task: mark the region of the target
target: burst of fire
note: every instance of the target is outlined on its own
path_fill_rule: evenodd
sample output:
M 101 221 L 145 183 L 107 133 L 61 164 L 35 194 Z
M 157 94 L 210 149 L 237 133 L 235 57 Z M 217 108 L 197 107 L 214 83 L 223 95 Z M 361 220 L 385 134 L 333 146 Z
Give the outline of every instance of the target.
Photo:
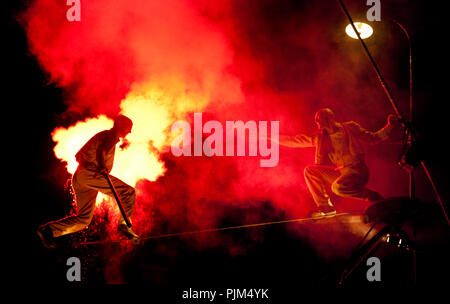
M 171 139 L 170 128 L 171 124 L 189 111 L 201 109 L 207 102 L 205 97 L 200 98 L 184 89 L 182 85 L 177 86 L 175 82 L 171 89 L 164 89 L 151 84 L 136 86 L 121 103 L 121 113 L 133 120 L 133 130 L 126 138 L 128 143 L 124 149 L 119 148 L 120 142 L 117 147 L 114 164 L 111 174 L 121 179 L 132 186 L 136 186 L 137 182 L 142 179 L 153 181 L 165 173 L 164 163 L 159 158 L 159 154 Z M 102 114 L 94 118 L 87 119 L 67 128 L 56 128 L 52 133 L 52 140 L 57 143 L 53 150 L 57 158 L 67 163 L 66 168 L 71 175 L 76 171 L 78 164 L 75 158 L 75 154 L 92 136 L 101 131 L 112 128 L 113 121 Z M 97 198 L 97 205 L 105 200 L 106 196 L 100 194 Z

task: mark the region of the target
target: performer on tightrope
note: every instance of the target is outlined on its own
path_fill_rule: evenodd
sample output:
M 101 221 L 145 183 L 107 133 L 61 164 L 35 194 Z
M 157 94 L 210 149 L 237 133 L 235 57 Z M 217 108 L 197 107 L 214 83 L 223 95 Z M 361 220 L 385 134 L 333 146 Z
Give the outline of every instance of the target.
M 331 186 L 332 193 L 342 197 L 350 197 L 370 201 L 375 201 L 383 198 L 380 194 L 365 187 L 369 179 L 369 171 L 364 159 L 364 155 L 360 141 L 371 143 L 377 143 L 388 138 L 394 126 L 400 119 L 394 115 L 389 115 L 387 125 L 378 131 L 372 132 L 363 128 L 357 123 L 353 121 L 341 123 L 337 122 L 332 109 L 326 108 L 318 110 L 314 117 L 319 131 L 311 135 L 300 134 L 293 136 L 279 135 L 279 144 L 289 147 L 316 147 L 315 158 L 315 164 L 307 166 L 304 171 L 305 181 L 317 207 L 311 214 L 312 217 L 331 216 L 337 214 L 327 192 L 327 186 Z
M 77 205 L 78 213 L 59 220 L 47 223 L 38 227 L 37 232 L 44 246 L 48 248 L 55 248 L 54 238 L 79 231 L 88 227 L 92 219 L 95 207 L 96 198 L 99 191 L 112 197 L 112 190 L 103 174 L 108 173 L 112 170 L 114 159 L 116 145 L 119 141 L 119 139 L 124 137 L 131 132 L 133 123 L 127 116 L 119 115 L 114 121 L 113 128 L 96 134 L 79 150 L 76 156 L 79 165 L 72 178 L 72 185 L 74 190 Z M 109 176 L 112 183 L 122 203 L 127 216 L 130 218 L 133 212 L 135 201 L 135 189 L 114 176 Z M 135 234 L 131 228 L 126 225 L 123 217 L 121 215 L 118 225 L 118 232 L 135 243 L 139 243 L 139 236 Z

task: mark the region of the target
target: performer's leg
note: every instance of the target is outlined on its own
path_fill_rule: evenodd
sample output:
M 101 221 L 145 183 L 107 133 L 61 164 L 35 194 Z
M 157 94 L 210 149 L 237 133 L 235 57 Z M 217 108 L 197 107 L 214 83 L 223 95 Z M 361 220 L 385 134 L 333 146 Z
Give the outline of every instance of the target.
M 120 199 L 128 218 L 131 223 L 131 217 L 134 209 L 135 199 L 135 189 L 125 183 L 119 179 L 115 177 L 110 175 L 110 179 Z M 140 241 L 139 236 L 134 232 L 132 228 L 127 226 L 123 217 L 124 216 L 120 216 L 118 224 L 118 232 L 122 235 L 126 237 L 134 243 L 139 245 Z M 102 183 L 104 182 L 107 183 L 106 178 L 102 176 L 101 181 L 97 186 L 97 189 L 103 193 L 109 195 L 109 196 L 113 195 L 112 190 L 109 186 L 105 187 Z
M 124 208 L 126 213 L 130 220 L 134 209 L 135 199 L 135 189 L 116 177 L 110 175 L 110 179 L 115 188 L 118 195 Z M 86 170 L 83 170 L 80 175 L 83 179 L 84 185 L 89 188 L 100 192 L 105 194 L 109 196 L 113 196 L 112 191 L 106 179 L 102 174 Z M 124 220 L 122 216 L 120 216 L 119 223 L 124 223 Z
M 135 194 L 135 189 L 127 184 L 121 180 L 111 175 L 110 176 L 111 181 L 122 203 L 124 209 L 130 221 L 133 213 L 135 202 L 136 195 Z M 108 195 L 113 195 L 109 188 L 107 189 L 99 189 L 99 191 Z M 119 224 L 125 224 L 125 221 L 121 215 L 119 219 Z
M 382 196 L 378 193 L 365 187 L 368 181 L 369 177 L 369 173 L 368 168 L 364 165 L 359 165 L 361 166 L 345 168 L 341 170 L 341 176 L 334 181 L 331 187 L 333 192 L 337 195 L 343 197 L 350 197 L 369 201 L 373 201 L 377 200 L 382 199 Z
M 324 207 L 328 207 L 332 206 L 327 191 L 326 186 L 331 184 L 339 177 L 340 173 L 333 168 L 334 167 L 315 165 L 310 165 L 305 168 L 304 173 L 306 183 L 309 189 L 318 208 Z
M 46 225 L 52 232 L 53 237 L 57 237 L 79 231 L 88 227 L 92 219 L 95 207 L 95 203 L 98 192 L 83 185 L 83 181 L 80 177 L 77 171 L 74 175 L 72 184 L 75 192 L 77 207 L 78 211 L 76 215 L 69 216 L 59 220 L 48 223 Z

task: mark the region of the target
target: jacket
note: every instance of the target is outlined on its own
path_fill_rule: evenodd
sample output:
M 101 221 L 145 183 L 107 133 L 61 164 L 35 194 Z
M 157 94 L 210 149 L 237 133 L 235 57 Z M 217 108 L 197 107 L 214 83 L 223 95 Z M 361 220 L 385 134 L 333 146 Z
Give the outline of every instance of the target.
M 345 132 L 348 144 L 348 150 L 349 155 L 345 155 L 346 161 L 346 166 L 362 162 L 364 162 L 364 153 L 361 142 L 364 142 L 374 144 L 387 139 L 393 128 L 390 124 L 375 132 L 369 131 L 363 128 L 357 123 L 353 121 L 341 123 Z M 279 140 L 279 144 L 284 146 L 297 148 L 310 147 L 316 147 L 315 156 L 315 164 L 320 165 L 332 165 L 329 155 L 332 151 L 333 148 L 331 142 L 330 137 L 326 131 L 320 131 L 310 135 L 302 134 L 298 134 L 294 136 L 286 136 L 280 135 Z
M 76 159 L 80 166 L 87 169 L 95 171 L 100 171 L 104 168 L 107 172 L 111 172 L 113 166 L 115 151 L 115 147 L 119 140 L 114 133 L 110 130 L 106 130 L 96 134 L 78 151 L 76 155 Z

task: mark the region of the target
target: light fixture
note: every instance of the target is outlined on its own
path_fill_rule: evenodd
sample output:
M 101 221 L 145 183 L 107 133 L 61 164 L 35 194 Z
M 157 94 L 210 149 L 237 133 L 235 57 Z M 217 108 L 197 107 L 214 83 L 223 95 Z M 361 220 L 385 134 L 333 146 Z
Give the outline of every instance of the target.
M 373 34 L 373 30 L 371 26 L 365 23 L 359 22 L 354 22 L 354 24 L 360 35 L 361 39 L 365 39 L 369 37 Z M 358 39 L 358 38 L 351 24 L 350 24 L 346 26 L 345 31 L 350 38 Z

